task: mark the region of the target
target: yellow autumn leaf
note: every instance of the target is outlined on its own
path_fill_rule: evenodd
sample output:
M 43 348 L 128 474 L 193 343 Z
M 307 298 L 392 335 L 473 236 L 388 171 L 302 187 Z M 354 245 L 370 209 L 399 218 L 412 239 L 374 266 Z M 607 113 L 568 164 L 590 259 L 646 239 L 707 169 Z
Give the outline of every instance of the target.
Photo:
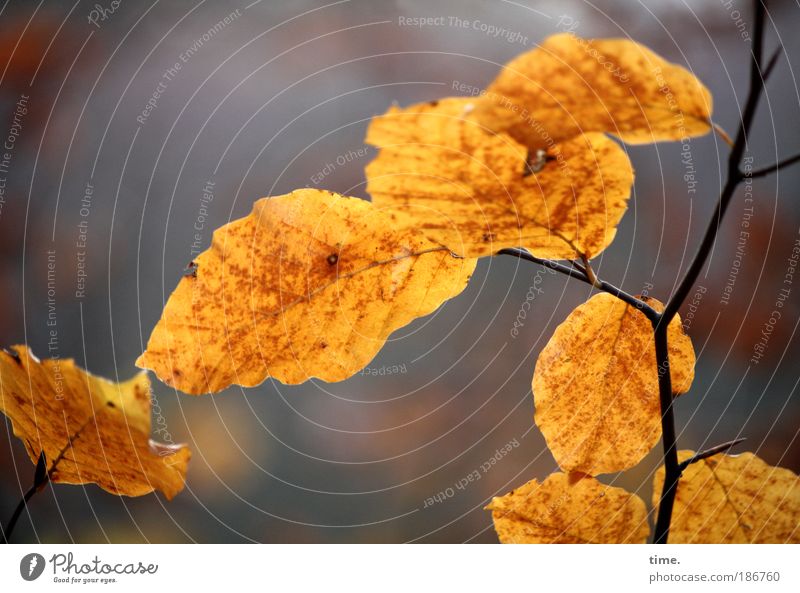
M 604 485 L 592 477 L 578 474 L 553 473 L 541 483 L 533 480 L 501 497 L 495 497 L 486 509 L 491 510 L 495 528 L 501 543 L 644 543 L 649 535 L 646 505 L 639 497 L 620 488 Z
M 633 171 L 626 153 L 613 141 L 601 134 L 578 135 L 539 154 L 534 154 L 507 135 L 491 133 L 469 118 L 470 99 L 449 98 L 436 102 L 391 109 L 384 115 L 374 118 L 368 130 L 366 141 L 380 148 L 378 155 L 367 167 L 368 190 L 375 204 L 390 211 L 395 223 L 404 228 L 417 228 L 454 251 L 469 257 L 487 256 L 507 247 L 525 247 L 540 258 L 571 259 L 596 256 L 611 242 L 626 208 L 633 180 Z
M 476 262 L 454 256 L 451 251 L 412 229 L 397 229 L 390 217 L 368 202 L 314 189 L 303 189 L 287 195 L 257 200 L 250 215 L 215 230 L 211 247 L 194 260 L 194 272 L 183 278 L 169 299 L 137 365 L 154 370 L 161 380 L 187 393 L 216 392 L 232 384 L 255 386 L 269 376 L 292 385 L 315 377 L 332 382 L 347 379 L 371 361 L 393 331 L 433 311 L 465 288 Z
M 538 47 L 515 58 L 506 65 L 476 106 L 475 116 L 483 124 L 498 132 L 506 132 L 530 148 L 543 148 L 581 133 L 608 132 L 631 144 L 684 139 L 709 133 L 712 104 L 711 93 L 694 75 L 681 66 L 668 62 L 643 45 L 627 39 L 583 39 L 570 32 L 549 37 Z
M 13 352 L 0 351 L 0 409 L 11 421 L 14 434 L 24 442 L 30 458 L 35 464 L 44 451 L 48 468 L 54 468 L 50 477 L 52 482 L 72 484 L 95 483 L 105 490 L 117 495 L 140 496 L 159 489 L 169 500 L 183 489 L 190 452 L 187 446 L 159 443 L 150 439 L 151 427 L 150 384 L 146 373 L 140 373 L 126 382 L 116 383 L 92 375 L 80 368 L 70 359 L 47 359 L 40 361 L 24 346 L 16 346 Z
M 771 466 L 752 453 L 743 453 L 735 456 L 720 454 L 692 463 L 685 469 L 679 482 L 674 504 L 668 542 L 673 543 L 800 543 L 800 477 L 787 469 Z M 655 474 L 653 504 L 658 507 L 664 481 L 663 465 Z M 679 459 L 683 461 L 693 456 L 694 451 L 679 451 Z
M 599 293 L 575 309 L 559 327 L 540 354 L 536 364 L 532 386 L 535 403 L 535 420 L 559 466 L 566 471 L 578 471 L 592 475 L 621 471 L 636 465 L 659 440 L 661 433 L 658 376 L 652 325 L 643 313 L 607 293 Z M 670 364 L 673 393 L 680 394 L 688 391 L 694 376 L 695 355 L 691 341 L 681 327 L 680 319 L 677 315 L 668 328 Z M 644 299 L 653 309 L 662 310 L 664 306 L 655 299 Z

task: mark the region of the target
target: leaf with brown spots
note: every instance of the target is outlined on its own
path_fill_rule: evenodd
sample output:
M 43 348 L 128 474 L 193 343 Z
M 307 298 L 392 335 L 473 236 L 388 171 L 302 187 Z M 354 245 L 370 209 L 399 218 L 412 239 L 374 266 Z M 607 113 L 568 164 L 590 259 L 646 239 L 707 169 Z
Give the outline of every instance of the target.
M 393 331 L 431 312 L 465 288 L 476 261 L 455 257 L 451 251 L 414 230 L 397 228 L 389 216 L 365 201 L 310 188 L 282 196 L 257 200 L 250 215 L 217 229 L 211 247 L 195 259 L 195 273 L 181 279 L 166 306 L 137 365 L 154 370 L 161 380 L 187 393 L 216 392 L 232 384 L 255 386 L 269 376 L 292 385 L 316 377 L 330 382 L 345 380 L 370 362 Z
M 733 456 L 718 454 L 689 465 L 684 471 L 679 483 L 673 509 L 669 538 L 669 543 L 800 543 L 800 478 L 790 470 L 769 465 L 751 452 Z M 664 468 L 660 467 L 655 476 L 653 502 L 658 507 L 664 480 Z M 682 461 L 694 456 L 693 451 L 681 451 L 678 458 Z
M 682 67 L 668 62 L 643 45 L 627 39 L 581 39 L 570 32 L 549 37 L 537 48 L 519 56 L 506 65 L 476 106 L 475 116 L 483 124 L 496 131 L 508 133 L 528 147 L 543 148 L 581 133 L 608 132 L 629 143 L 636 144 L 670 140 L 680 140 L 709 133 L 712 104 L 711 93 L 694 75 Z
M 44 452 L 49 469 L 51 481 L 70 484 L 95 483 L 105 490 L 117 495 L 140 496 L 158 489 L 170 500 L 183 489 L 190 451 L 185 445 L 169 445 L 151 440 L 150 384 L 146 373 L 140 373 L 128 381 L 116 383 L 92 375 L 81 369 L 70 359 L 48 359 L 41 361 L 34 357 L 25 346 L 15 346 L 15 352 L 0 351 L 0 409 L 11 421 L 15 435 L 24 441 L 30 459 L 35 463 Z
M 536 408 L 535 420 L 558 464 L 564 471 L 578 471 L 592 475 L 621 471 L 636 465 L 660 439 L 661 419 L 656 359 L 652 325 L 644 314 L 607 293 L 599 293 L 575 309 L 559 327 L 540 354 L 536 364 L 532 386 Z M 668 332 L 672 387 L 675 394 L 685 393 L 690 388 L 694 375 L 695 356 L 691 341 L 681 326 L 677 315 L 670 324 Z M 657 310 L 662 310 L 664 305 L 649 297 L 646 302 Z
M 645 543 L 649 533 L 645 503 L 639 497 L 620 488 L 605 485 L 591 477 L 578 474 L 553 473 L 540 485 L 535 479 L 501 497 L 495 497 L 486 509 L 491 510 L 495 528 L 501 543 Z
M 381 149 L 367 168 L 368 190 L 375 204 L 390 211 L 395 223 L 404 228 L 416 228 L 458 253 L 471 257 L 486 256 L 508 247 L 525 247 L 539 257 L 557 259 L 591 258 L 600 253 L 613 239 L 619 222 L 625 212 L 633 180 L 633 171 L 627 155 L 614 141 L 601 134 L 579 135 L 540 153 L 533 153 L 507 135 L 491 133 L 467 116 L 473 100 L 450 98 L 433 105 L 426 103 L 402 109 L 394 108 L 373 120 L 365 140 Z

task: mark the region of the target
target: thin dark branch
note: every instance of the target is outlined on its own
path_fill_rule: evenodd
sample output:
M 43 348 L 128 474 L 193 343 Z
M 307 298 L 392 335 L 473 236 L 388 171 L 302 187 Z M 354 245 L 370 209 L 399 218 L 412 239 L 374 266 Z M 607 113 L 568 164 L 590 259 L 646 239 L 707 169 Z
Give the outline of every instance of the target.
M 745 436 L 710 448 L 696 454 L 680 463 L 680 469 L 685 470 L 690 465 L 697 462 L 717 454 L 724 452 L 745 441 Z
M 762 79 L 762 83 L 765 83 L 772 73 L 776 65 L 779 58 L 783 52 L 783 48 L 779 46 L 780 47 L 776 48 L 769 60 L 766 67 L 763 72 Z
M 652 322 L 659 320 L 662 314 L 654 309 L 642 299 L 638 298 L 603 280 L 597 279 L 598 284 L 594 285 L 588 278 L 584 281 L 600 290 L 616 297 L 639 310 Z
M 603 280 L 595 279 L 596 283 L 591 280 L 583 270 L 571 265 L 566 265 L 557 261 L 539 258 L 533 255 L 526 250 L 517 248 L 509 248 L 498 251 L 496 255 L 508 255 L 538 264 L 583 282 L 616 297 L 639 310 L 652 322 L 660 318 L 660 313 L 654 309 L 644 301 Z
M 747 137 L 753 121 L 759 99 L 765 83 L 765 74 L 769 75 L 777 60 L 777 52 L 772 58 L 765 72 L 762 68 L 762 61 L 764 45 L 764 26 L 766 10 L 763 0 L 754 0 L 754 31 L 751 49 L 752 56 L 750 72 L 749 90 L 740 122 L 733 149 L 729 157 L 729 173 L 737 169 L 747 145 Z
M 767 167 L 750 172 L 745 176 L 752 178 L 757 178 L 766 176 L 779 170 L 787 166 L 800 162 L 800 153 Z
M 588 274 L 586 273 L 586 269 L 579 261 L 575 260 L 570 260 L 571 265 L 579 270 L 587 276 L 588 279 Z
M 46 456 L 43 450 L 42 450 L 38 459 L 34 475 L 34 481 L 33 485 L 25 494 L 19 503 L 7 525 L 5 528 L 0 527 L 0 543 L 7 543 L 21 514 L 31 497 L 39 491 L 43 490 L 50 481 L 59 463 L 66 458 L 66 454 L 73 446 L 75 441 L 79 439 L 85 429 L 92 421 L 96 419 L 96 413 L 89 416 L 86 420 L 73 434 L 68 437 L 68 440 L 48 469 Z
M 668 327 L 684 302 L 706 263 L 715 241 L 723 217 L 738 186 L 743 180 L 740 167 L 760 96 L 764 88 L 764 81 L 776 64 L 778 52 L 772 56 L 766 69 L 761 69 L 764 44 L 764 26 L 766 10 L 762 0 L 754 0 L 754 25 L 749 90 L 736 136 L 728 159 L 727 178 L 720 195 L 716 209 L 696 254 L 678 287 L 668 301 L 660 319 L 654 323 L 654 335 L 659 383 L 659 394 L 662 417 L 662 433 L 665 475 L 653 539 L 654 543 L 667 544 L 673 507 L 682 468 L 678 462 L 668 348 Z
M 39 486 L 34 485 L 26 492 L 18 504 L 14 512 L 8 522 L 5 528 L 0 528 L 0 543 L 7 544 L 19 518 L 21 515 L 31 497 L 39 491 Z
M 589 283 L 587 276 L 583 272 L 570 265 L 563 264 L 557 261 L 539 258 L 533 255 L 524 249 L 516 248 L 506 248 L 498 251 L 496 255 L 510 255 L 517 258 L 539 264 L 543 266 L 584 282 Z
M 678 462 L 676 434 L 673 405 L 674 404 L 669 364 L 668 345 L 668 325 L 657 322 L 653 322 L 660 401 L 665 479 L 658 511 L 654 533 L 653 544 L 666 544 L 668 536 L 677 486 L 681 475 L 681 469 Z
M 18 520 L 31 497 L 44 488 L 49 481 L 51 473 L 55 466 L 48 472 L 45 453 L 42 451 L 39 456 L 35 471 L 33 484 L 29 490 L 24 494 L 7 524 L 5 528 L 0 527 L 0 543 L 8 543 L 10 537 L 15 527 Z
M 704 266 L 715 241 L 720 223 L 737 187 L 742 180 L 738 169 L 747 145 L 747 139 L 763 87 L 763 79 L 760 64 L 763 42 L 764 7 L 760 0 L 755 0 L 756 7 L 755 28 L 753 46 L 753 59 L 750 78 L 750 89 L 731 153 L 728 162 L 728 175 L 715 212 L 692 262 L 678 288 L 669 300 L 662 315 L 662 323 L 669 324 L 688 295 Z

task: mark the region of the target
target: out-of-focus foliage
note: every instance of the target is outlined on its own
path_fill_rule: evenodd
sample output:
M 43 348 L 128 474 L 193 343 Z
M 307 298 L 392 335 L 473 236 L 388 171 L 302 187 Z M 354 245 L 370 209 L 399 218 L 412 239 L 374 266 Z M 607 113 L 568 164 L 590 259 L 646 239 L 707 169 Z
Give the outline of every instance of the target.
M 117 495 L 140 496 L 158 489 L 170 500 L 183 489 L 190 452 L 187 446 L 159 443 L 150 439 L 151 427 L 150 384 L 146 373 L 140 373 L 129 381 L 116 383 L 92 375 L 76 366 L 73 360 L 48 359 L 40 361 L 24 346 L 16 346 L 14 352 L 0 351 L 0 410 L 10 418 L 15 435 L 24 442 L 31 459 L 35 464 L 43 452 L 50 471 L 50 480 L 57 483 L 78 484 L 95 483 L 105 490 Z

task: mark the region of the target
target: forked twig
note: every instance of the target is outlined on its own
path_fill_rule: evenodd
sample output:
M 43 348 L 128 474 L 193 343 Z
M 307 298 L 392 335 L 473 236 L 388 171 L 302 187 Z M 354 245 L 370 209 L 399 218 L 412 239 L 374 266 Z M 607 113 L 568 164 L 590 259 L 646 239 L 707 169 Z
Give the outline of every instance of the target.
M 705 265 L 715 242 L 721 222 L 736 190 L 745 177 L 740 170 L 759 99 L 764 89 L 765 80 L 773 71 L 781 51 L 774 51 L 766 67 L 762 69 L 762 60 L 764 48 L 764 28 L 766 9 L 761 0 L 754 0 L 754 26 L 749 91 L 733 145 L 728 159 L 727 178 L 720 195 L 717 206 L 698 250 L 678 287 L 667 303 L 660 319 L 654 326 L 654 334 L 659 382 L 659 394 L 662 419 L 662 434 L 665 478 L 658 508 L 653 543 L 667 544 L 673 508 L 678 485 L 684 467 L 678 462 L 668 344 L 668 327 L 687 297 Z

